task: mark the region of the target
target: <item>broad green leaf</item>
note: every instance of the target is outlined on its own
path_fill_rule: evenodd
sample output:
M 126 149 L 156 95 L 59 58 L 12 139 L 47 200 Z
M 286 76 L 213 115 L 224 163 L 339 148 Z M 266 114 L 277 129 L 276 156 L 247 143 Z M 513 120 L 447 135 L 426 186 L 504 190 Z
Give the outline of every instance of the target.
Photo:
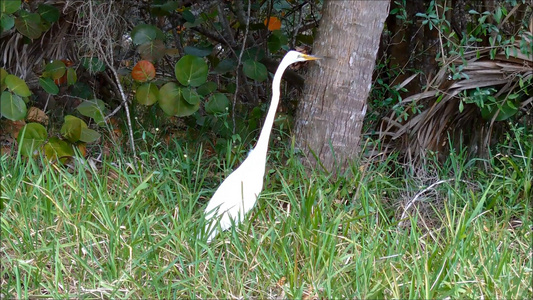
M 3 0 L 1 1 L 0 2 L 0 14 L 2 15 L 7 14 L 11 14 L 19 10 L 20 6 L 21 0 Z
M 81 65 L 91 73 L 103 72 L 105 69 L 105 64 L 96 57 L 83 57 L 81 60 Z
M 42 33 L 41 18 L 39 14 L 35 13 L 30 13 L 23 10 L 19 10 L 20 16 L 15 19 L 15 26 L 20 33 L 25 36 L 31 39 L 35 39 L 40 37 Z
M 76 70 L 72 68 L 68 68 L 67 71 L 67 85 L 69 86 L 74 85 L 77 81 L 77 75 Z
M 5 91 L 1 93 L 0 104 L 0 111 L 1 115 L 12 121 L 21 120 L 25 118 L 27 111 L 26 105 L 20 96 L 13 94 L 10 92 Z
M 86 128 L 82 128 L 81 133 L 80 139 L 79 140 L 83 142 L 89 143 L 93 142 L 97 140 L 101 137 L 101 134 L 94 130 Z
M 95 121 L 99 126 L 103 126 L 105 124 L 104 119 L 106 110 L 105 108 L 105 104 L 102 100 L 98 99 L 91 100 L 83 101 L 76 109 L 84 116 L 89 117 L 95 120 Z
M 15 22 L 15 18 L 13 16 L 5 14 L 2 14 L 0 17 L 0 30 L 3 31 L 7 31 L 14 27 Z
M 200 48 L 200 47 L 199 47 L 188 46 L 184 47 L 185 54 L 201 57 L 204 57 L 210 55 L 213 49 L 213 47 Z
M 31 95 L 31 92 L 28 87 L 25 81 L 14 75 L 8 74 L 5 78 L 5 83 L 7 86 L 7 88 L 16 94 L 22 97 L 27 97 Z
M 314 41 L 314 35 L 306 34 L 300 34 L 296 36 L 296 40 L 304 44 L 312 45 Z
M 163 41 L 165 40 L 165 36 L 163 32 L 157 27 L 153 25 L 145 24 L 139 24 L 132 30 L 131 34 L 132 40 L 135 45 L 141 45 L 152 41 L 157 39 Z
M 278 51 L 282 48 L 282 46 L 287 44 L 288 42 L 288 38 L 278 30 L 277 30 L 273 32 L 273 33 L 269 38 L 267 44 L 270 52 L 274 53 Z
M 169 1 L 165 1 L 161 6 L 161 9 L 164 10 L 168 12 L 172 12 L 179 8 L 181 6 L 181 2 L 176 1 L 172 1 L 168 0 Z
M 84 99 L 89 99 L 93 97 L 93 94 L 91 88 L 84 82 L 77 82 L 72 86 L 71 90 L 71 94 L 72 96 Z
M 50 160 L 58 160 L 63 163 L 70 157 L 74 155 L 74 150 L 71 144 L 56 137 L 49 138 L 48 144 L 47 142 L 44 147 L 46 157 Z
M 159 94 L 159 91 L 157 87 L 154 83 L 145 83 L 143 84 L 137 88 L 136 93 L 136 99 L 140 104 L 148 106 L 152 105 L 156 102 L 157 102 Z
M 0 92 L 5 90 L 7 87 L 6 83 L 5 85 L 5 80 L 8 74 L 6 70 L 4 68 L 0 68 Z
M 38 8 L 38 12 L 44 20 L 49 21 L 47 22 L 53 23 L 59 20 L 60 14 L 60 13 L 59 9 L 53 6 L 45 4 L 39 4 Z
M 202 58 L 190 55 L 186 55 L 177 62 L 175 66 L 175 75 L 178 81 L 183 85 L 196 87 L 201 85 L 207 81 L 208 69 L 208 65 Z
M 232 59 L 225 59 L 218 63 L 217 65 L 214 69 L 214 73 L 218 74 L 222 74 L 235 70 L 235 69 L 237 65 L 236 61 Z
M 253 60 L 258 61 L 262 59 L 265 55 L 264 51 L 257 47 L 253 47 L 244 51 L 241 59 L 243 60 L 241 61 L 249 60 Z M 236 54 L 239 55 L 240 51 Z
M 142 59 L 145 60 L 152 61 L 156 61 L 162 58 L 166 53 L 166 49 L 164 44 L 163 41 L 156 39 L 157 40 L 150 41 L 141 45 L 138 47 L 138 51 L 141 56 Z
M 82 120 L 76 117 L 71 115 L 69 115 L 65 116 L 65 120 L 60 132 L 66 139 L 73 143 L 79 141 L 81 136 L 81 132 L 83 128 L 87 128 L 87 124 Z
M 225 94 L 219 93 L 215 93 L 217 94 L 212 95 L 209 99 L 205 106 L 205 108 L 206 112 L 211 114 L 228 112 L 227 111 L 227 110 L 229 106 L 229 100 Z
M 190 23 L 194 23 L 196 20 L 195 16 L 189 11 L 191 10 L 186 10 L 181 13 L 181 14 L 184 19 L 188 22 Z
M 200 97 L 197 93 L 197 92 L 189 88 L 182 88 L 182 94 L 184 98 L 189 104 L 194 105 L 198 104 L 200 101 Z
M 187 116 L 192 114 L 199 109 L 199 103 L 192 105 L 186 102 L 183 96 L 181 87 L 175 83 L 170 82 L 162 86 L 160 90 L 158 103 L 161 108 L 167 115 L 174 116 Z
M 494 121 L 503 121 L 515 115 L 518 111 L 518 105 L 517 105 L 511 101 L 507 101 L 498 109 L 498 105 L 494 103 L 494 104 L 485 105 L 481 110 L 482 117 L 486 120 L 491 120 L 497 112 L 498 114 Z
M 234 94 L 236 91 L 236 84 L 233 82 L 231 82 L 227 84 L 225 88 L 225 92 L 227 92 L 231 94 Z
M 202 96 L 206 96 L 211 93 L 215 91 L 217 88 L 217 84 L 214 82 L 211 81 L 207 82 L 198 87 L 197 92 L 198 94 Z
M 44 69 L 45 71 L 43 75 L 45 77 L 50 77 L 53 79 L 58 79 L 62 77 L 66 72 L 66 67 L 64 62 L 60 60 L 56 60 L 46 65 Z
M 178 104 L 177 103 L 182 97 L 181 90 L 180 86 L 173 82 L 169 82 L 162 86 L 159 91 L 159 97 L 158 101 L 159 105 L 164 112 L 168 115 L 173 116 L 177 114 L 177 108 Z
M 29 157 L 35 155 L 38 148 L 44 143 L 47 138 L 47 132 L 44 126 L 38 123 L 27 123 L 22 129 L 19 133 L 17 137 L 17 141 L 20 147 L 21 155 Z
M 181 6 L 180 2 L 174 1 L 156 1 L 158 0 L 154 1 L 150 7 L 150 13 L 155 16 L 167 16 Z
M 0 14 L 4 15 L 5 14 L 11 14 L 15 12 L 20 9 L 21 5 L 21 0 L 2 0 L 4 1 L 0 1 Z
M 59 88 L 54 82 L 51 78 L 41 78 L 43 77 L 39 78 L 39 83 L 42 88 L 48 93 L 53 95 L 57 95 L 59 92 Z
M 243 62 L 243 71 L 246 76 L 254 80 L 261 82 L 267 79 L 268 73 L 266 66 L 256 61 L 251 60 L 247 60 Z

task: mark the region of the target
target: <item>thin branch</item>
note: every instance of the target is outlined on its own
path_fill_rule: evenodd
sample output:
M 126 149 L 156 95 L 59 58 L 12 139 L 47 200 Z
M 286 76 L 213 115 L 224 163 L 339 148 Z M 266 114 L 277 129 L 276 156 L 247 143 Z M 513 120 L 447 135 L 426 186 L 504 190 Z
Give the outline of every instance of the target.
M 404 218 L 406 218 L 408 211 L 413 204 L 418 200 L 418 198 L 427 192 L 433 189 L 435 186 L 455 180 L 455 179 L 451 178 L 453 179 L 444 180 L 440 180 L 432 184 L 423 190 L 416 194 L 414 198 L 408 202 L 400 218 L 400 223 L 399 221 L 398 227 L 402 227 L 404 222 Z

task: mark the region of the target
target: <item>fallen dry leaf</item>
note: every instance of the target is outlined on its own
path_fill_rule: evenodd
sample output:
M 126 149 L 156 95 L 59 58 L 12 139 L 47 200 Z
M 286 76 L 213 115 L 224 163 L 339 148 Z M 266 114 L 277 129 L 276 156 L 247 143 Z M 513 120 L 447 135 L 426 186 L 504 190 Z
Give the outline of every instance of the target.
M 36 107 L 30 107 L 27 114 L 27 121 L 30 122 L 35 122 L 40 123 L 46 126 L 48 125 L 49 118 L 48 117 L 45 113 L 45 112 L 40 109 Z
M 0 126 L 2 129 L 3 135 L 2 133 L 3 139 L 7 140 L 12 141 L 11 139 L 16 139 L 20 131 L 26 124 L 27 123 L 23 120 L 13 121 L 5 119 L 4 118 L 1 122 Z

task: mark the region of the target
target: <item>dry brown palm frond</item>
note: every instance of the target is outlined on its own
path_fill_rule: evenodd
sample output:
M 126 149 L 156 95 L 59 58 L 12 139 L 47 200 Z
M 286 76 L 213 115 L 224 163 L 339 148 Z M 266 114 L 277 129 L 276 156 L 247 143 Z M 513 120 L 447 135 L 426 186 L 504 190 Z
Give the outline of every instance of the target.
M 37 39 L 30 43 L 25 43 L 24 37 L 14 28 L 1 34 L 0 39 L 0 49 L 2 49 L 2 56 L 1 65 L 10 73 L 19 76 L 25 80 L 31 89 L 38 86 L 38 79 L 44 61 L 59 59 L 65 59 L 74 60 L 76 54 L 73 50 L 74 46 L 74 40 L 71 34 L 73 26 L 73 21 L 76 16 L 75 8 L 81 1 L 55 1 L 48 3 L 59 9 L 62 13 L 62 17 Z M 46 1 L 35 1 L 30 4 L 35 5 Z
M 496 90 L 495 97 L 507 96 L 521 89 L 518 84 L 519 80 L 526 82 L 531 82 L 533 75 L 533 60 L 532 51 L 526 54 L 514 50 L 519 49 L 520 42 L 532 43 L 529 36 L 517 41 L 507 51 L 508 57 L 502 51 L 491 60 L 489 55 L 490 49 L 473 52 L 447 59 L 447 65 L 443 66 L 428 86 L 425 91 L 411 96 L 403 100 L 401 105 L 420 105 L 425 108 L 418 114 L 405 121 L 396 116 L 394 112 L 382 119 L 380 134 L 380 138 L 389 148 L 403 151 L 407 159 L 416 162 L 423 160 L 428 151 L 443 153 L 451 147 L 449 143 L 456 143 L 460 141 L 478 155 L 484 154 L 479 150 L 486 149 L 490 142 L 491 133 L 496 125 L 494 119 L 488 122 L 481 119 L 481 115 L 478 108 L 475 104 L 466 104 L 463 111 L 459 110 L 460 98 L 467 91 L 475 90 L 479 88 L 492 88 Z M 462 68 L 462 80 L 451 80 L 450 68 L 457 69 Z M 525 110 L 532 102 L 531 98 L 521 99 L 520 108 Z

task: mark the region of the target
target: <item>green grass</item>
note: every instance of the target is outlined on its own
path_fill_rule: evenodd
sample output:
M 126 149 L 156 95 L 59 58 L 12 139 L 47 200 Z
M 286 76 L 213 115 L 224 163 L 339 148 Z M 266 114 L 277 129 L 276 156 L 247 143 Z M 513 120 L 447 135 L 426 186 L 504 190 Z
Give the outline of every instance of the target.
M 87 161 L 80 160 L 71 168 L 6 156 L 1 156 L 1 296 L 9 298 L 232 298 L 477 298 L 533 298 L 532 273 L 531 152 L 509 157 L 492 156 L 488 169 L 476 167 L 478 161 L 466 161 L 460 154 L 451 156 L 448 162 L 414 172 L 406 172 L 393 160 L 353 165 L 351 177 L 331 178 L 319 172 L 307 172 L 288 149 L 273 149 L 264 190 L 248 221 L 222 234 L 211 244 L 196 239 L 204 206 L 221 180 L 235 165 L 202 156 L 202 149 L 193 145 L 181 148 L 177 145 L 167 149 L 157 147 L 136 160 L 117 154 L 104 160 L 97 170 L 90 168 Z M 407 212 L 402 209 L 416 198 Z

